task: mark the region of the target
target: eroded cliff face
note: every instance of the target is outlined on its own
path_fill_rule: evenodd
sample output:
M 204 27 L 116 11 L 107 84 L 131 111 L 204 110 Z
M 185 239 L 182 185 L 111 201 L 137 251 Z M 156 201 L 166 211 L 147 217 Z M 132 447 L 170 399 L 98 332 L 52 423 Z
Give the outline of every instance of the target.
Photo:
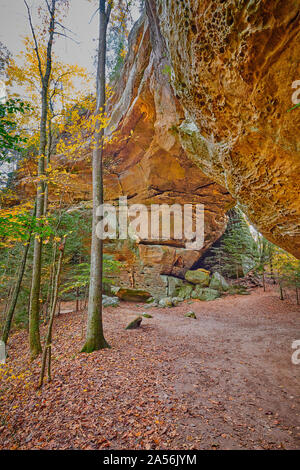
M 146 13 L 135 26 L 130 36 L 129 52 L 120 78 L 114 86 L 114 94 L 108 108 L 111 118 L 109 133 L 114 133 L 115 138 L 105 151 L 106 159 L 110 162 L 105 180 L 105 199 L 116 204 L 120 196 L 127 196 L 129 204 L 139 203 L 150 204 L 200 203 L 205 205 L 205 241 L 202 250 L 185 250 L 185 240 L 171 240 L 159 243 L 149 239 L 136 243 L 130 241 L 106 243 L 105 249 L 125 264 L 119 276 L 121 285 L 145 289 L 162 296 L 168 289 L 168 275 L 182 277 L 224 232 L 227 223 L 226 212 L 238 201 L 254 225 L 270 240 L 300 257 L 299 200 L 299 129 L 300 109 L 287 113 L 291 106 L 292 82 L 300 78 L 299 61 L 299 2 L 290 0 L 280 1 L 269 1 L 146 0 Z M 87 151 L 78 162 L 70 190 L 72 201 L 91 200 L 90 150 L 87 143 Z
M 227 190 L 209 177 L 187 156 L 182 146 L 177 130 L 185 118 L 184 110 L 175 96 L 171 86 L 165 45 L 157 24 L 149 20 L 145 14 L 135 26 L 131 34 L 129 51 L 121 77 L 115 87 L 115 92 L 109 107 L 112 111 L 110 132 L 114 132 L 116 139 L 106 149 L 105 154 L 107 159 L 113 163 L 113 169 L 105 178 L 105 200 L 117 203 L 119 196 L 127 196 L 128 204 L 141 203 L 148 205 L 165 203 L 170 204 L 200 203 L 205 205 L 205 243 L 201 250 L 186 250 L 184 240 L 173 240 L 159 242 L 148 239 L 136 244 L 119 242 L 106 245 L 106 250 L 116 254 L 125 266 L 120 275 L 125 286 L 129 281 L 134 287 L 165 289 L 165 278 L 159 274 L 183 277 L 185 273 L 224 232 L 227 221 L 226 212 L 235 202 Z
M 238 202 L 253 224 L 270 240 L 300 258 L 300 241 L 299 140 L 300 109 L 287 112 L 292 106 L 292 83 L 300 78 L 299 30 L 300 6 L 298 0 L 259 0 L 255 1 L 231 0 L 184 0 L 146 0 L 148 15 L 157 19 L 166 42 L 172 74 L 172 84 L 177 98 L 184 109 L 186 118 L 177 129 L 184 149 L 194 163 L 208 176 L 225 187 Z
M 180 141 L 178 129 L 185 120 L 185 111 L 175 95 L 170 82 L 169 65 L 165 43 L 160 31 L 157 17 L 148 17 L 146 12 L 133 28 L 129 40 L 129 50 L 120 78 L 113 86 L 114 93 L 107 107 L 111 120 L 107 135 L 113 135 L 113 140 L 105 149 L 105 162 L 104 189 L 105 201 L 118 205 L 119 196 L 127 196 L 129 204 L 144 204 L 148 206 L 155 204 L 204 204 L 205 235 L 203 248 L 199 250 L 185 249 L 186 239 L 174 240 L 156 241 L 151 238 L 137 242 L 130 240 L 105 242 L 105 251 L 112 254 L 124 264 L 118 276 L 117 283 L 123 286 L 139 288 L 151 291 L 154 295 L 166 295 L 168 288 L 168 276 L 184 277 L 185 272 L 193 266 L 207 249 L 224 233 L 227 223 L 226 213 L 235 203 L 228 190 L 208 176 L 188 157 Z M 68 180 L 68 190 L 62 194 L 63 202 L 74 207 L 84 207 L 87 211 L 91 210 L 92 185 L 91 170 L 91 150 L 88 137 L 82 152 L 75 161 L 68 160 L 65 155 L 56 156 L 51 163 L 53 167 L 59 166 L 70 171 L 72 177 Z M 24 199 L 35 193 L 24 173 L 19 183 L 20 188 L 19 197 Z M 56 192 L 50 189 L 50 202 L 55 203 L 57 196 Z

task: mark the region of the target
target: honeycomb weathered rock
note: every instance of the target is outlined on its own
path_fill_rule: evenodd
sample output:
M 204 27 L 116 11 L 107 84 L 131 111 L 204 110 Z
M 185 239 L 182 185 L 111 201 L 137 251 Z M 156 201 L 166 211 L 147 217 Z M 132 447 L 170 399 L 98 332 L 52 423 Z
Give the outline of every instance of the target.
M 255 1 L 243 0 L 184 0 L 147 0 L 148 9 L 154 16 L 156 4 L 161 30 L 166 41 L 176 96 L 186 111 L 187 121 L 181 124 L 180 133 L 183 146 L 196 164 L 209 176 L 227 188 L 253 223 L 267 238 L 300 258 L 300 237 L 299 138 L 300 110 L 286 111 L 292 107 L 293 81 L 300 80 L 299 55 L 300 7 L 299 2 L 292 0 L 259 0 Z

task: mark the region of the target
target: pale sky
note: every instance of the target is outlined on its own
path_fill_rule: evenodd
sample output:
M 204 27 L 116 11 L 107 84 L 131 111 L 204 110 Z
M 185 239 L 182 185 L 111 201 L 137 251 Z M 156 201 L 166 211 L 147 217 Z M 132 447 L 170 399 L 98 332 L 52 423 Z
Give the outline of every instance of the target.
M 55 52 L 63 61 L 85 67 L 89 72 L 94 72 L 93 59 L 97 45 L 98 27 L 98 14 L 96 14 L 91 22 L 90 21 L 99 4 L 96 0 L 92 2 L 85 0 L 69 0 L 69 10 L 67 18 L 64 21 L 64 25 L 75 33 L 73 37 L 81 44 L 77 44 L 70 40 L 61 37 L 56 41 Z M 28 21 L 26 8 L 23 0 L 0 0 L 0 39 L 8 48 L 13 55 L 18 54 L 22 49 L 22 37 L 25 35 L 31 35 Z M 39 5 L 43 4 L 43 0 L 28 0 L 28 4 L 32 7 L 32 12 L 36 11 Z M 135 21 L 140 16 L 136 8 L 132 13 Z

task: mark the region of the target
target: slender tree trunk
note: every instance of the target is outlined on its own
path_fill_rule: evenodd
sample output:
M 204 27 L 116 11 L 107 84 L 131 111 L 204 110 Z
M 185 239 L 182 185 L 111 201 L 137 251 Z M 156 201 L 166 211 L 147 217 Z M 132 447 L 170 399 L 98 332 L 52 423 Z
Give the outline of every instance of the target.
M 23 278 L 26 265 L 27 258 L 30 245 L 31 238 L 32 232 L 31 228 L 25 247 L 24 248 L 23 255 L 18 275 L 15 286 L 13 292 L 11 301 L 9 309 L 7 313 L 2 337 L 2 341 L 6 344 L 8 339 L 9 334 L 13 317 L 15 310 L 19 294 Z
M 79 289 L 77 286 L 76 291 L 76 313 L 78 313 L 80 309 L 79 306 Z
M 55 281 L 53 302 L 52 304 L 49 323 L 43 351 L 41 371 L 40 375 L 39 386 L 40 388 L 43 384 L 44 377 L 47 355 L 48 353 L 48 380 L 51 381 L 51 351 L 52 331 L 54 319 L 58 296 L 59 283 L 63 257 L 66 239 L 65 239 L 60 247 L 60 251 Z
M 47 169 L 50 163 L 51 158 L 52 144 L 52 125 L 51 118 L 49 118 L 48 121 L 48 143 L 47 156 L 45 169 Z M 45 184 L 44 199 L 44 216 L 48 215 L 47 214 L 48 208 L 48 199 L 49 189 L 47 181 Z
M 52 261 L 50 267 L 49 278 L 49 282 L 47 292 L 46 304 L 45 313 L 45 322 L 47 323 L 49 319 L 49 312 L 51 312 L 51 308 L 53 295 L 54 284 L 55 278 L 55 271 L 56 253 L 57 245 L 55 241 L 53 248 L 52 255 Z
M 270 274 L 273 281 L 273 285 L 277 284 L 276 283 L 276 278 L 274 274 L 273 259 L 273 255 L 270 249 L 269 250 L 269 258 L 270 270 Z
M 44 74 L 41 65 L 41 60 L 38 46 L 32 22 L 29 8 L 26 2 L 32 34 L 35 42 L 35 50 L 39 64 L 41 81 L 42 85 L 41 100 L 42 109 L 40 123 L 40 140 L 38 162 L 38 180 L 36 200 L 36 217 L 39 222 L 44 214 L 45 196 L 44 198 L 45 185 L 43 179 L 45 172 L 45 156 L 47 141 L 47 124 L 48 102 L 48 93 L 50 77 L 52 66 L 52 52 L 53 40 L 55 29 L 55 18 L 56 0 L 52 0 L 50 10 L 49 37 L 47 47 L 46 65 Z M 42 351 L 40 339 L 39 325 L 41 272 L 42 252 L 42 241 L 40 237 L 36 236 L 34 242 L 33 268 L 32 275 L 32 280 L 30 297 L 29 320 L 29 340 L 31 359 L 35 359 L 38 354 Z
M 5 322 L 4 321 L 6 317 L 7 310 L 9 306 L 10 300 L 13 290 L 13 283 L 11 283 L 9 287 L 4 308 L 1 313 L 1 321 Z M 4 280 L 8 271 L 8 267 L 10 266 L 10 259 L 11 253 L 9 249 L 7 256 L 5 264 L 5 267 L 2 277 Z
M 265 293 L 266 291 L 265 276 L 265 271 L 263 266 L 262 278 L 263 276 L 263 287 Z
M 96 228 L 99 218 L 96 213 L 97 209 L 103 202 L 103 177 L 102 173 L 103 167 L 102 163 L 103 153 L 103 145 L 104 129 L 97 122 L 95 133 L 95 147 L 93 151 L 93 212 L 92 233 L 91 256 L 91 264 L 90 281 L 86 341 L 81 352 L 89 352 L 109 347 L 104 337 L 103 331 L 102 314 L 102 299 L 103 257 L 103 241 L 96 235 Z M 97 94 L 96 115 L 104 113 L 106 97 L 105 89 L 106 83 L 105 77 L 106 59 L 106 53 L 107 27 L 109 19 L 111 6 L 110 1 L 106 10 L 106 0 L 99 0 L 99 33 L 98 56 L 97 79 Z
M 280 296 L 280 300 L 284 300 L 283 290 L 282 285 L 280 280 L 279 282 Z
M 14 290 L 14 286 L 13 283 L 12 283 L 9 288 L 6 302 L 3 310 L 1 314 L 2 318 L 2 320 L 4 323 L 7 316 L 7 313 L 9 306 L 11 302 L 11 298 Z
M 84 298 L 84 302 L 83 309 L 85 310 L 87 308 L 88 294 L 88 286 L 86 286 L 85 291 Z
M 299 294 L 297 284 L 295 287 L 296 293 L 296 297 L 297 305 L 299 305 Z
M 33 359 L 41 352 L 41 348 L 39 326 L 40 296 L 41 269 L 42 253 L 42 241 L 40 237 L 36 236 L 34 240 L 33 270 L 32 275 L 32 281 L 30 299 L 29 324 L 29 338 L 31 357 Z M 44 213 L 44 183 L 42 179 L 44 172 L 44 166 L 45 164 L 44 157 L 46 146 L 46 131 L 47 109 L 47 94 L 43 85 L 42 98 L 42 110 L 40 132 L 40 142 L 38 168 L 38 179 L 39 177 L 36 200 L 36 216 L 39 221 Z
M 49 311 L 51 312 L 53 302 L 54 294 L 55 283 L 56 271 L 56 264 L 57 248 L 57 244 L 56 241 L 53 248 L 52 263 L 51 269 L 50 286 L 49 305 Z

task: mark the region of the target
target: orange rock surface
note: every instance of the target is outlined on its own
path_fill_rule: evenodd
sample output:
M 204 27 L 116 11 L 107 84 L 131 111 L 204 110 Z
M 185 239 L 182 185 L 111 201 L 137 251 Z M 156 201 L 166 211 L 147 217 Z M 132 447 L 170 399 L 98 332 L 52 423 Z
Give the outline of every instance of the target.
M 187 120 L 180 125 L 181 142 L 194 163 L 215 181 L 225 186 L 240 205 L 254 225 L 270 240 L 300 258 L 300 167 L 299 142 L 300 108 L 287 113 L 292 106 L 293 83 L 300 79 L 300 22 L 300 6 L 298 1 L 258 0 L 254 2 L 234 0 L 223 1 L 193 0 L 181 1 L 147 0 L 148 12 L 159 24 L 166 42 L 172 75 L 172 82 L 176 95 L 186 112 Z

